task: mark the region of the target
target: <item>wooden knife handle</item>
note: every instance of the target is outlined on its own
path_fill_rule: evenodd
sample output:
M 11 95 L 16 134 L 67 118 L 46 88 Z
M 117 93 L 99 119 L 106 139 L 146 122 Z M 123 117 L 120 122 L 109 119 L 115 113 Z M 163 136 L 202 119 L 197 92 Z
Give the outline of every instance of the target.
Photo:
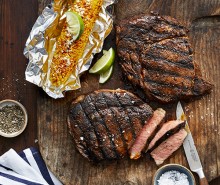
M 201 178 L 200 181 L 200 185 L 209 185 L 207 180 L 205 176 L 204 178 Z

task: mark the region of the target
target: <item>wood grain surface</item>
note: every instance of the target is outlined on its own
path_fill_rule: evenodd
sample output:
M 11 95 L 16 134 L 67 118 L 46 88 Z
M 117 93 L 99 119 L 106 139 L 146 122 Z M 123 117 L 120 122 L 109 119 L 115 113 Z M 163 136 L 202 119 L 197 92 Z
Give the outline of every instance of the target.
M 2 154 L 11 148 L 13 148 L 17 151 L 21 151 L 27 147 L 34 146 L 38 147 L 36 143 L 37 135 L 37 114 L 36 116 L 37 108 L 37 99 L 36 99 L 38 88 L 31 84 L 25 81 L 24 76 L 24 72 L 26 67 L 27 61 L 23 54 L 24 46 L 29 33 L 38 15 L 38 2 L 35 0 L 24 0 L 20 1 L 8 0 L 0 0 L 0 100 L 7 99 L 11 99 L 16 100 L 20 102 L 24 105 L 27 110 L 29 119 L 27 127 L 21 135 L 14 138 L 5 138 L 0 135 L 0 155 Z
M 220 127 L 218 123 L 220 116 L 220 102 L 219 98 L 220 86 L 220 15 L 220 0 L 187 0 L 183 1 L 173 0 L 119 0 L 115 6 L 116 22 L 124 18 L 141 13 L 149 13 L 153 11 L 157 12 L 161 15 L 170 15 L 186 23 L 190 30 L 190 38 L 195 54 L 195 59 L 199 64 L 202 71 L 202 75 L 210 80 L 215 85 L 212 93 L 197 100 L 190 102 L 184 102 L 186 112 L 190 126 L 205 172 L 209 181 L 220 175 Z M 153 175 L 158 168 L 153 161 L 146 156 L 136 161 L 125 159 L 119 161 L 105 162 L 96 165 L 91 164 L 78 153 L 75 148 L 67 129 L 66 119 L 68 108 L 72 100 L 78 96 L 98 89 L 107 88 L 111 89 L 122 88 L 133 90 L 123 80 L 122 74 L 116 59 L 114 72 L 110 81 L 103 85 L 98 84 L 98 76 L 91 75 L 87 73 L 83 74 L 81 78 L 82 86 L 80 90 L 73 92 L 67 92 L 65 98 L 57 100 L 51 99 L 41 90 L 37 100 L 38 130 L 38 135 L 40 150 L 49 167 L 64 184 L 83 185 L 105 185 L 137 184 L 140 185 L 144 184 L 150 185 Z M 176 163 L 188 166 L 182 147 L 172 157 L 164 163 Z M 114 29 L 110 36 L 106 39 L 104 47 L 108 48 L 114 45 L 115 39 Z M 174 118 L 174 104 L 169 104 L 162 106 L 169 111 L 167 119 Z M 97 55 L 95 60 L 101 56 Z M 140 93 L 136 90 L 135 93 Z

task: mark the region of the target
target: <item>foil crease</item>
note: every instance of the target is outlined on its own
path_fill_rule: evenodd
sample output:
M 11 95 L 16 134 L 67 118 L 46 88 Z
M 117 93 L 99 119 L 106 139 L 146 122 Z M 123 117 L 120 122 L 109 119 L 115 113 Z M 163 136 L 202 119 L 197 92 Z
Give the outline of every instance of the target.
M 29 60 L 25 73 L 26 80 L 42 88 L 50 97 L 55 98 L 60 98 L 64 97 L 64 92 L 66 91 L 80 89 L 80 75 L 84 72 L 89 69 L 90 65 L 91 65 L 94 54 L 98 53 L 102 50 L 104 39 L 108 36 L 112 29 L 113 25 L 113 21 L 112 17 L 106 9 L 108 6 L 113 4 L 116 0 L 103 0 L 103 4 L 99 13 L 99 16 L 96 20 L 93 28 L 88 39 L 88 42 L 85 48 L 84 52 L 82 56 L 79 60 L 76 67 L 66 82 L 57 87 L 53 86 L 48 77 L 48 73 L 50 72 L 50 59 L 54 52 L 56 48 L 56 39 L 59 35 L 62 29 L 62 25 L 65 21 L 64 14 L 68 9 L 68 0 L 55 0 L 52 4 L 46 7 L 38 18 L 33 26 L 25 45 L 24 54 Z

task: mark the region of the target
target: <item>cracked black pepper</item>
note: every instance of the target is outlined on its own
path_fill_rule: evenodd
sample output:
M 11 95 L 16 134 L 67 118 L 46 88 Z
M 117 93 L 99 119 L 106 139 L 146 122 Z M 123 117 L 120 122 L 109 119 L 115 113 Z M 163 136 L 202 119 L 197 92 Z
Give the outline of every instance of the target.
M 25 122 L 25 116 L 23 110 L 17 105 L 9 105 L 2 107 L 0 110 L 0 130 L 3 132 L 8 134 L 16 132 L 20 130 L 24 124 Z

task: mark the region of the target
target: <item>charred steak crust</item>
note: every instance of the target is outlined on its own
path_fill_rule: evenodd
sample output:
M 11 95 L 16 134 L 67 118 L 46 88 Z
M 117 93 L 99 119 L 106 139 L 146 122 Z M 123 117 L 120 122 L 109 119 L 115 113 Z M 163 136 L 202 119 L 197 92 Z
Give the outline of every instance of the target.
M 128 155 L 128 151 L 135 139 L 138 133 L 142 128 L 145 121 L 149 120 L 153 113 L 153 111 L 151 107 L 133 94 L 124 90 L 99 90 L 87 95 L 80 96 L 72 102 L 68 116 L 68 123 L 69 131 L 73 137 L 76 147 L 81 154 L 88 159 L 95 162 L 105 159 L 109 160 L 112 159 L 119 159 Z
M 158 100 L 162 102 L 167 102 L 176 101 L 180 99 L 186 99 L 195 96 L 201 95 L 210 92 L 212 85 L 208 82 L 202 79 L 200 71 L 195 63 L 193 59 L 193 54 L 188 36 L 188 30 L 179 22 L 175 19 L 168 16 L 159 16 L 139 15 L 122 21 L 116 25 L 116 37 L 117 51 L 119 58 L 119 62 L 125 75 L 130 80 L 133 85 L 141 87 L 149 98 Z

